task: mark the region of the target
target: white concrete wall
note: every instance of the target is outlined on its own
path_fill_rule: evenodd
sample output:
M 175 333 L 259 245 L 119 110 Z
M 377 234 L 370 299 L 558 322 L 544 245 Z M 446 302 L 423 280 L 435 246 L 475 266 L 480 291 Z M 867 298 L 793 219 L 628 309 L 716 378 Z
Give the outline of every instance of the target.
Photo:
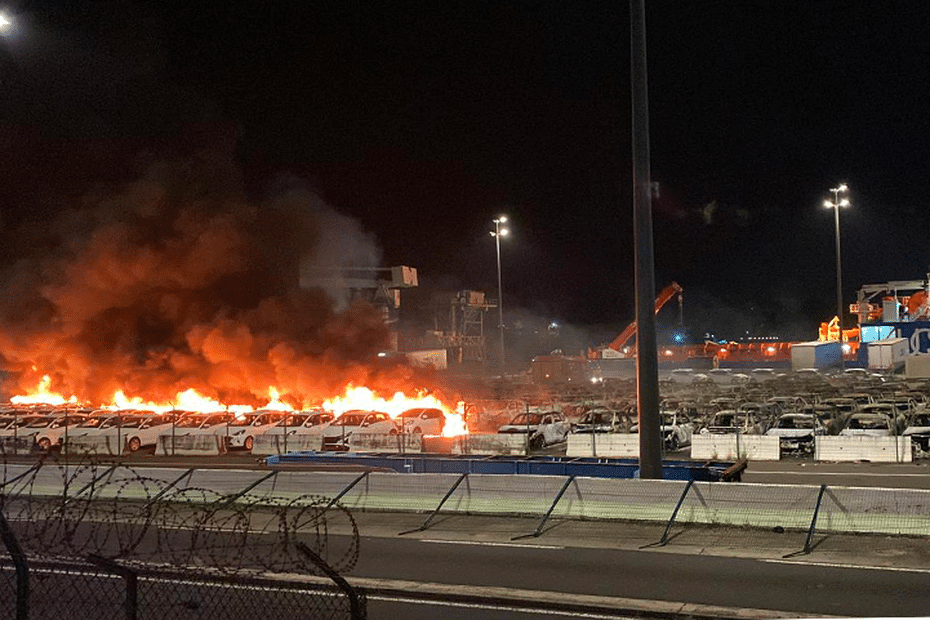
M 566 454 L 570 457 L 611 457 L 618 458 L 639 457 L 639 435 L 630 433 L 581 433 L 581 434 L 568 434 L 567 450 Z
M 225 438 L 218 435 L 210 434 L 206 435 L 160 435 L 156 448 L 156 455 L 177 455 L 181 456 L 218 455 L 225 452 Z
M 349 438 L 349 450 L 356 452 L 422 452 L 422 434 L 413 434 L 393 435 L 382 433 L 367 433 L 355 431 Z
M 730 460 L 744 457 L 750 460 L 780 460 L 780 442 L 778 437 L 761 435 L 729 434 L 703 434 L 695 433 L 692 437 L 691 458 L 699 460 Z
M 910 437 L 901 436 L 895 437 L 843 436 L 817 436 L 815 442 L 814 459 L 818 461 L 859 461 L 904 463 L 912 462 L 913 458 Z
M 277 455 L 289 452 L 318 451 L 322 450 L 322 436 L 319 434 L 293 434 L 288 436 L 286 443 L 282 434 L 277 434 L 273 435 L 267 434 L 263 434 L 256 437 L 252 452 L 252 454 L 259 455 Z

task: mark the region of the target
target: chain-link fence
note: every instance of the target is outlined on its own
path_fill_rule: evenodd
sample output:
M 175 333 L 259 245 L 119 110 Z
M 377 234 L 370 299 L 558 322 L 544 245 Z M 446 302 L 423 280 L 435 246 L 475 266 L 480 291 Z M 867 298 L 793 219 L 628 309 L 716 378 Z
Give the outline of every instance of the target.
M 0 531 L 8 555 L 0 564 L 0 618 L 156 618 L 163 620 L 212 617 L 339 618 L 365 618 L 366 598 L 339 575 L 355 566 L 358 556 L 358 531 L 351 513 L 328 497 L 305 495 L 283 498 L 268 494 L 250 495 L 254 482 L 231 494 L 185 485 L 193 469 L 172 480 L 145 477 L 119 465 L 68 465 L 40 461 L 31 467 L 5 472 L 0 488 Z M 327 534 L 332 523 L 351 535 L 333 538 Z

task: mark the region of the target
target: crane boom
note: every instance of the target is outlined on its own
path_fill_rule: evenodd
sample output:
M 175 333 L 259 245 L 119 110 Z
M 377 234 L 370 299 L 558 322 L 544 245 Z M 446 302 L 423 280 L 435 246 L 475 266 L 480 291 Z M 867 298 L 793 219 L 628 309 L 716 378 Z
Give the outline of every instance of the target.
M 655 301 L 654 309 L 656 315 L 667 302 L 677 295 L 681 308 L 683 288 L 677 283 L 673 281 L 660 292 Z M 611 349 L 619 351 L 623 349 L 635 335 L 637 324 L 634 319 L 608 346 Z

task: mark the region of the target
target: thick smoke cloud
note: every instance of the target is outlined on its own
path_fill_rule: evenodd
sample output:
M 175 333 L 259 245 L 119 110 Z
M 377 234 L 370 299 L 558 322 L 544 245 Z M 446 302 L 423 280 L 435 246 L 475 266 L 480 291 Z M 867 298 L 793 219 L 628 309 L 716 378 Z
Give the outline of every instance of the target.
M 301 405 L 336 394 L 349 383 L 396 388 L 409 387 L 407 369 L 373 366 L 374 354 L 388 344 L 388 334 L 379 314 L 368 304 L 329 294 L 321 288 L 300 289 L 300 268 L 375 267 L 380 259 L 377 244 L 355 221 L 338 213 L 293 178 L 281 181 L 261 205 L 246 201 L 236 166 L 223 154 L 207 152 L 183 161 L 153 163 L 138 180 L 111 191 L 101 190 L 82 204 L 59 209 L 51 221 L 27 223 L 2 233 L 8 258 L 0 272 L 0 361 L 8 376 L 3 391 L 14 395 L 34 386 L 48 373 L 55 391 L 97 404 L 109 402 L 116 390 L 154 400 L 168 400 L 189 387 L 227 403 L 263 404 L 272 385 Z

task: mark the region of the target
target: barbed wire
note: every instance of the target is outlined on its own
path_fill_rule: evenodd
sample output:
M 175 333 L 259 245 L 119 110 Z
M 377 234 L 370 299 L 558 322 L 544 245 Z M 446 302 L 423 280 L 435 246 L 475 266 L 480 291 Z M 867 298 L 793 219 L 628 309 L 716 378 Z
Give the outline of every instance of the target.
M 251 570 L 323 575 L 318 567 L 296 548 L 300 542 L 340 573 L 350 571 L 357 563 L 359 551 L 359 529 L 349 510 L 327 497 L 309 493 L 294 498 L 244 493 L 227 495 L 205 488 L 176 484 L 140 474 L 126 464 L 104 464 L 90 460 L 74 464 L 48 457 L 40 459 L 30 469 L 11 468 L 4 463 L 0 485 L 0 506 L 27 555 L 46 557 L 81 558 L 91 554 L 107 558 L 183 567 L 207 567 L 224 572 Z M 340 536 L 330 536 L 332 526 L 337 526 Z

